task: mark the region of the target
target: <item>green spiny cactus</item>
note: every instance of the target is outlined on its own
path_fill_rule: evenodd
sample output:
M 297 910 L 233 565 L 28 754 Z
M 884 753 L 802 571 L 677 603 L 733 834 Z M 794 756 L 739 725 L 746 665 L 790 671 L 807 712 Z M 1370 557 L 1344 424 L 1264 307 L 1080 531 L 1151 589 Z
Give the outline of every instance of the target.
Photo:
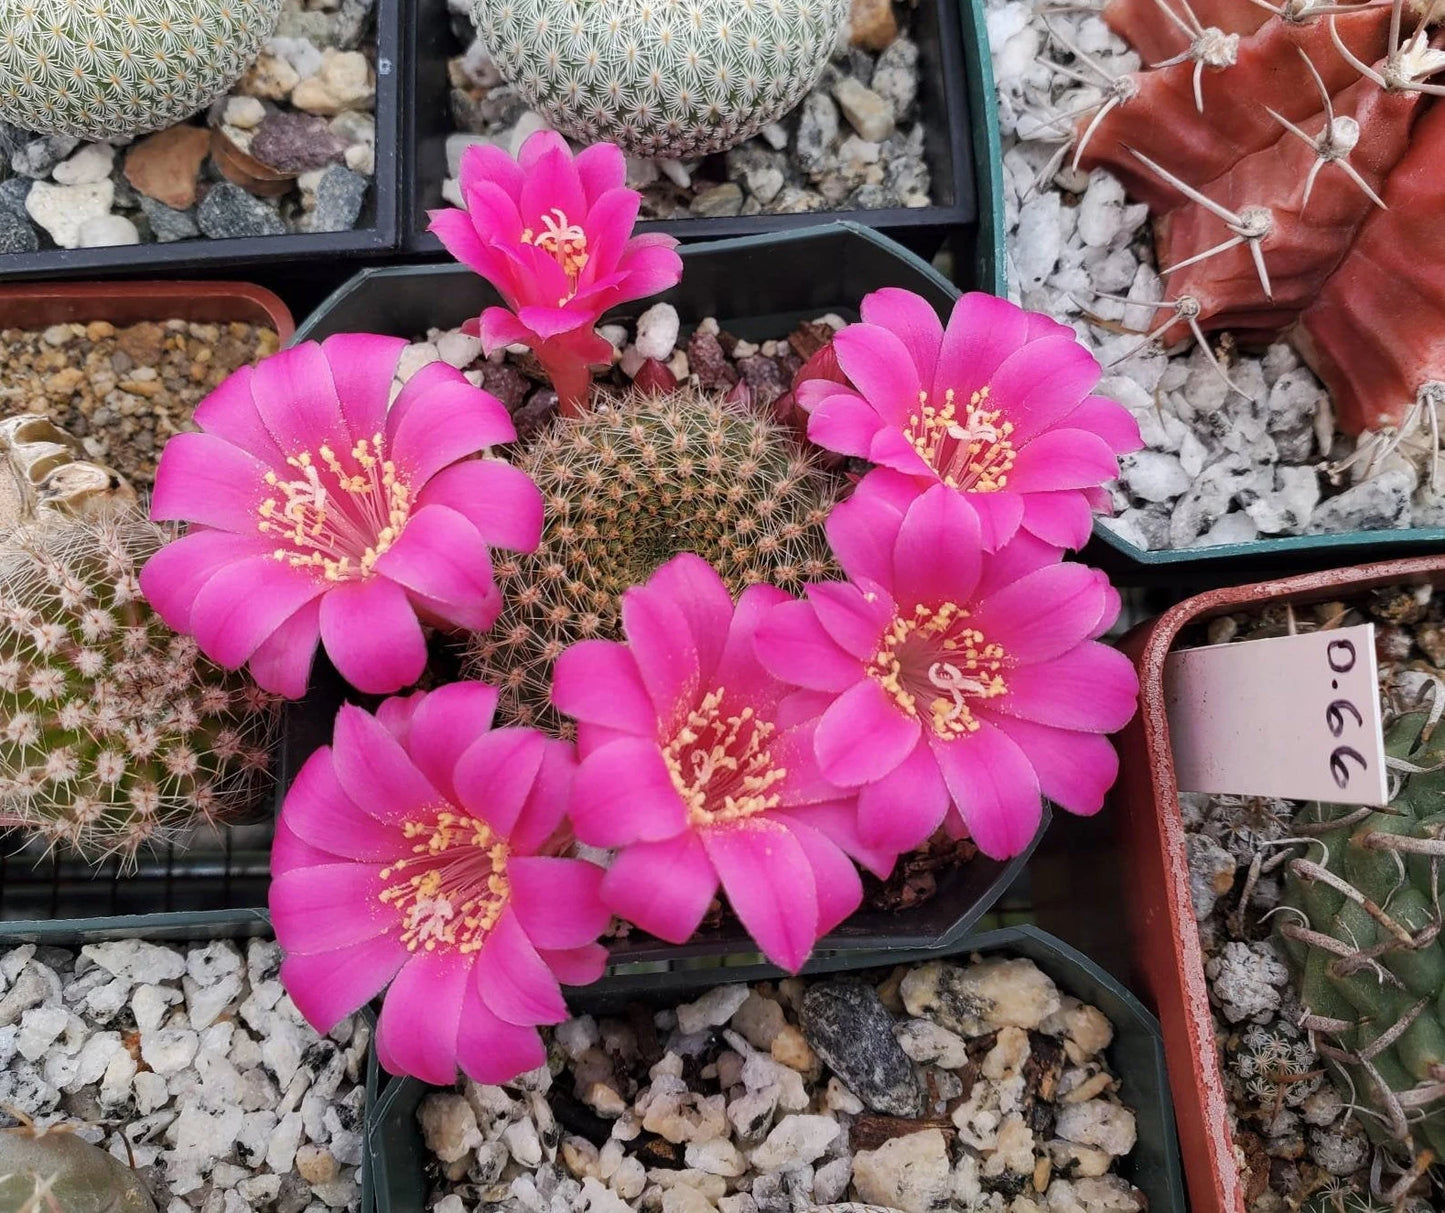
M 672 556 L 689 550 L 708 560 L 735 592 L 760 581 L 794 591 L 832 571 L 822 523 L 843 486 L 801 450 L 792 432 L 747 407 L 685 388 L 662 395 L 635 394 L 602 403 L 578 419 L 555 422 L 522 452 L 517 462 L 543 490 L 547 521 L 537 553 L 498 562 L 495 573 L 507 607 L 491 630 L 472 639 L 468 672 L 502 688 L 501 714 L 511 721 L 563 728 L 549 701 L 552 661 L 566 647 L 579 639 L 619 637 L 619 599 L 628 587 L 641 583 Z
M 1292 833 L 1312 840 L 1305 855 L 1289 862 L 1284 903 L 1276 929 L 1306 1012 L 1303 1021 L 1349 1102 L 1359 1111 L 1371 1138 L 1413 1158 L 1427 1149 L 1445 1158 L 1445 946 L 1442 942 L 1441 864 L 1445 857 L 1445 729 L 1436 729 L 1425 710 L 1401 715 L 1386 732 L 1386 753 L 1395 759 L 1400 786 L 1387 810 L 1313 803 L 1296 816 Z
M 29 1125 L 0 1131 L 0 1208 L 11 1213 L 156 1213 L 156 1204 L 138 1174 L 98 1147 L 88 1143 L 63 1127 L 37 1131 Z
M 1228 1054 L 1229 1068 L 1240 1083 L 1246 1100 L 1267 1111 L 1275 1106 L 1297 1108 L 1321 1086 L 1323 1080 L 1318 1057 L 1303 1034 L 1286 1023 L 1278 1022 L 1269 1026 L 1251 1025 Z
M 166 530 L 133 513 L 118 519 L 95 521 L 58 519 L 23 527 L 0 545 L 0 827 L 13 827 L 94 858 L 114 855 L 131 868 L 142 845 L 173 839 L 191 826 L 228 820 L 251 807 L 268 783 L 269 741 L 279 713 L 275 702 L 241 675 L 228 673 L 200 656 L 193 639 L 175 635 L 151 610 L 139 590 L 138 571 L 169 537 Z
M 243 74 L 276 24 L 284 0 L 46 0 L 0 0 L 0 120 L 25 130 L 97 140 L 135 135 L 169 126 L 207 107 Z
M 728 149 L 792 110 L 815 84 L 835 45 L 850 7 L 848 0 L 473 0 L 473 20 L 498 70 L 554 128 L 582 142 L 614 141 L 633 155 L 687 159 Z

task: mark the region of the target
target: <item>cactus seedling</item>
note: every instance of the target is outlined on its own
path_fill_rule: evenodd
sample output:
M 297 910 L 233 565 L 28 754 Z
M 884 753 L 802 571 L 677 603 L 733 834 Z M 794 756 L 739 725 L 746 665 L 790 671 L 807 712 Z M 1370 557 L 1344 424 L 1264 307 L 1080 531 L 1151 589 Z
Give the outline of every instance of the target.
M 1192 0 L 1180 13 L 1174 0 L 1110 0 L 1104 18 L 1154 65 L 1120 82 L 1076 121 L 1075 161 L 1085 169 L 1104 165 L 1153 210 L 1158 261 L 1169 288 L 1152 331 L 1172 341 L 1226 328 L 1247 343 L 1289 337 L 1332 392 L 1337 422 L 1346 433 L 1428 422 L 1445 376 L 1445 234 L 1437 220 L 1445 200 L 1445 102 L 1445 51 L 1439 47 L 1442 8 L 1431 0 L 1341 5 L 1321 0 Z
M 0 827 L 14 827 L 55 844 L 65 843 L 93 860 L 114 854 L 129 868 L 144 844 L 167 840 L 196 825 L 222 822 L 251 807 L 268 782 L 268 741 L 278 713 L 272 699 L 239 675 L 228 673 L 199 656 L 194 640 L 173 634 L 148 606 L 137 583 L 140 567 L 170 536 L 165 529 L 134 515 L 97 522 L 57 519 L 23 527 L 0 545 Z
M 105 1151 L 83 1140 L 63 1126 L 40 1130 L 28 1125 L 0 1130 L 0 1209 L 21 1213 L 156 1213 L 156 1204 L 139 1176 Z
M 1411 1159 L 1445 1156 L 1445 1023 L 1442 1019 L 1445 965 L 1440 869 L 1445 856 L 1445 731 L 1439 731 L 1426 710 L 1402 714 L 1387 731 L 1386 747 L 1401 783 L 1387 810 L 1315 804 L 1304 809 L 1293 824 L 1293 834 L 1312 839 L 1306 853 L 1289 861 L 1284 908 L 1275 928 L 1306 1012 L 1301 1021 L 1370 1135 Z
M 620 596 L 679 552 L 695 552 L 715 568 L 735 594 L 748 585 L 764 581 L 797 592 L 806 581 L 824 579 L 831 569 L 822 523 L 842 484 L 801 451 L 790 430 L 739 404 L 685 389 L 659 395 L 637 394 L 598 403 L 592 411 L 558 424 L 539 435 L 517 461 L 544 493 L 547 523 L 536 553 L 497 561 L 495 574 L 506 605 L 495 627 L 473 638 L 469 673 L 502 688 L 501 719 L 561 727 L 549 701 L 552 662 L 563 649 L 582 638 L 618 639 Z

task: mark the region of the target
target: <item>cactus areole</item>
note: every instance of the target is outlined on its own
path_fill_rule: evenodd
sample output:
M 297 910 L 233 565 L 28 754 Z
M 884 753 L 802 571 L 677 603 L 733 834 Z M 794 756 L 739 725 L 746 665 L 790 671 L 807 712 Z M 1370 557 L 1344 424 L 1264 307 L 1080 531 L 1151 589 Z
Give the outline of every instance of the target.
M 1357 1109 L 1369 1135 L 1411 1157 L 1445 1157 L 1445 947 L 1442 942 L 1441 868 L 1445 850 L 1445 733 L 1427 710 L 1401 715 L 1386 733 L 1386 750 L 1400 788 L 1386 810 L 1312 803 L 1293 821 L 1292 836 L 1309 843 L 1287 866 L 1285 899 L 1274 920 L 1277 938 L 1292 969 L 1304 1011 L 1301 1026 L 1311 1032 L 1344 1097 Z
M 815 84 L 835 46 L 849 9 L 848 0 L 563 0 L 473 0 L 473 20 L 499 71 L 554 128 L 581 142 L 614 141 L 632 155 L 683 159 L 727 150 L 793 109 Z
M 0 0 L 0 120 L 27 131 L 98 140 L 142 134 L 169 126 L 194 115 L 232 87 L 250 65 L 279 19 L 283 0 L 88 0 Z
M 1103 17 L 1152 67 L 1109 82 L 1097 104 L 1079 118 L 1072 151 L 1076 167 L 1106 167 L 1152 209 L 1158 263 L 1167 280 L 1167 299 L 1152 329 L 1170 340 L 1226 329 L 1246 344 L 1290 339 L 1332 393 L 1337 424 L 1346 434 L 1432 423 L 1445 378 L 1445 103 L 1445 7 L 1428 0 L 1362 5 L 1288 0 L 1109 0 Z

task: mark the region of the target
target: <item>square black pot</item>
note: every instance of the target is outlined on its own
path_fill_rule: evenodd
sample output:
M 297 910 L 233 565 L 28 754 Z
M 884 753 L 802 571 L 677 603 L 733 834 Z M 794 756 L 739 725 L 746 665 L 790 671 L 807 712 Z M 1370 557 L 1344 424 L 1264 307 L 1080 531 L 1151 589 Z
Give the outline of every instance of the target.
M 413 0 L 377 0 L 375 9 L 376 71 L 376 147 L 372 186 L 356 228 L 342 233 L 302 233 L 220 240 L 201 237 L 166 243 L 155 242 L 114 248 L 62 249 L 0 255 L 0 280 L 143 274 L 153 277 L 197 271 L 224 273 L 227 267 L 271 263 L 327 265 L 339 260 L 379 256 L 396 248 L 400 235 L 400 177 L 401 83 L 407 38 L 405 25 L 414 19 Z
M 978 236 L 980 207 L 993 205 L 992 192 L 975 154 L 987 159 L 990 150 L 983 133 L 989 121 L 980 104 L 974 63 L 989 63 L 986 41 L 979 56 L 980 20 L 973 20 L 972 0 L 920 0 L 912 10 L 912 35 L 919 48 L 919 110 L 925 121 L 925 158 L 931 170 L 934 203 L 924 208 L 845 209 L 798 214 L 673 219 L 643 222 L 639 230 L 667 232 L 683 240 L 706 240 L 849 221 L 877 229 L 927 257 L 936 252 L 946 238 L 961 229 Z M 451 133 L 447 62 L 467 49 L 453 35 L 446 0 L 416 0 L 411 49 L 404 74 L 402 191 L 404 199 L 402 246 L 408 253 L 431 254 L 443 251 L 440 242 L 427 231 L 427 211 L 447 206 L 440 193 L 447 175 L 446 140 Z M 991 71 L 982 88 L 992 96 Z M 990 282 L 979 289 L 997 290 Z
M 1147 1196 L 1150 1213 L 1186 1213 L 1168 1076 L 1159 1023 L 1125 987 L 1069 945 L 1031 926 L 997 929 L 938 948 L 818 957 L 803 968 L 802 976 L 858 971 L 974 954 L 1024 957 L 1033 961 L 1064 992 L 1100 1009 L 1115 1027 L 1114 1039 L 1106 1051 L 1111 1069 L 1121 1079 L 1121 1098 L 1135 1112 L 1138 1137 L 1133 1151 L 1120 1162 L 1119 1173 Z M 425 1147 L 416 1120 L 417 1107 L 430 1088 L 416 1079 L 384 1079 L 384 1086 L 366 1130 L 377 1213 L 408 1213 L 426 1208 Z M 569 991 L 568 1005 L 575 1014 L 618 1014 L 633 1002 L 657 1005 L 686 1001 L 717 985 L 775 979 L 784 973 L 769 966 L 676 970 L 637 977 L 606 976 L 593 986 Z

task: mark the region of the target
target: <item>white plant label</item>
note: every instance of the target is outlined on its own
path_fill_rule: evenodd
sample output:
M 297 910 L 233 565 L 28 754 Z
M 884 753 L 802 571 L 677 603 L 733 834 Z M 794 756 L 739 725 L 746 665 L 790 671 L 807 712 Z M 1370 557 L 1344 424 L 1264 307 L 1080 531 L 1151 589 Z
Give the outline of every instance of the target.
M 1178 787 L 1182 791 L 1247 795 L 1377 806 L 1388 804 L 1373 623 L 1359 626 L 1186 649 L 1171 654 L 1165 663 L 1164 693 Z

